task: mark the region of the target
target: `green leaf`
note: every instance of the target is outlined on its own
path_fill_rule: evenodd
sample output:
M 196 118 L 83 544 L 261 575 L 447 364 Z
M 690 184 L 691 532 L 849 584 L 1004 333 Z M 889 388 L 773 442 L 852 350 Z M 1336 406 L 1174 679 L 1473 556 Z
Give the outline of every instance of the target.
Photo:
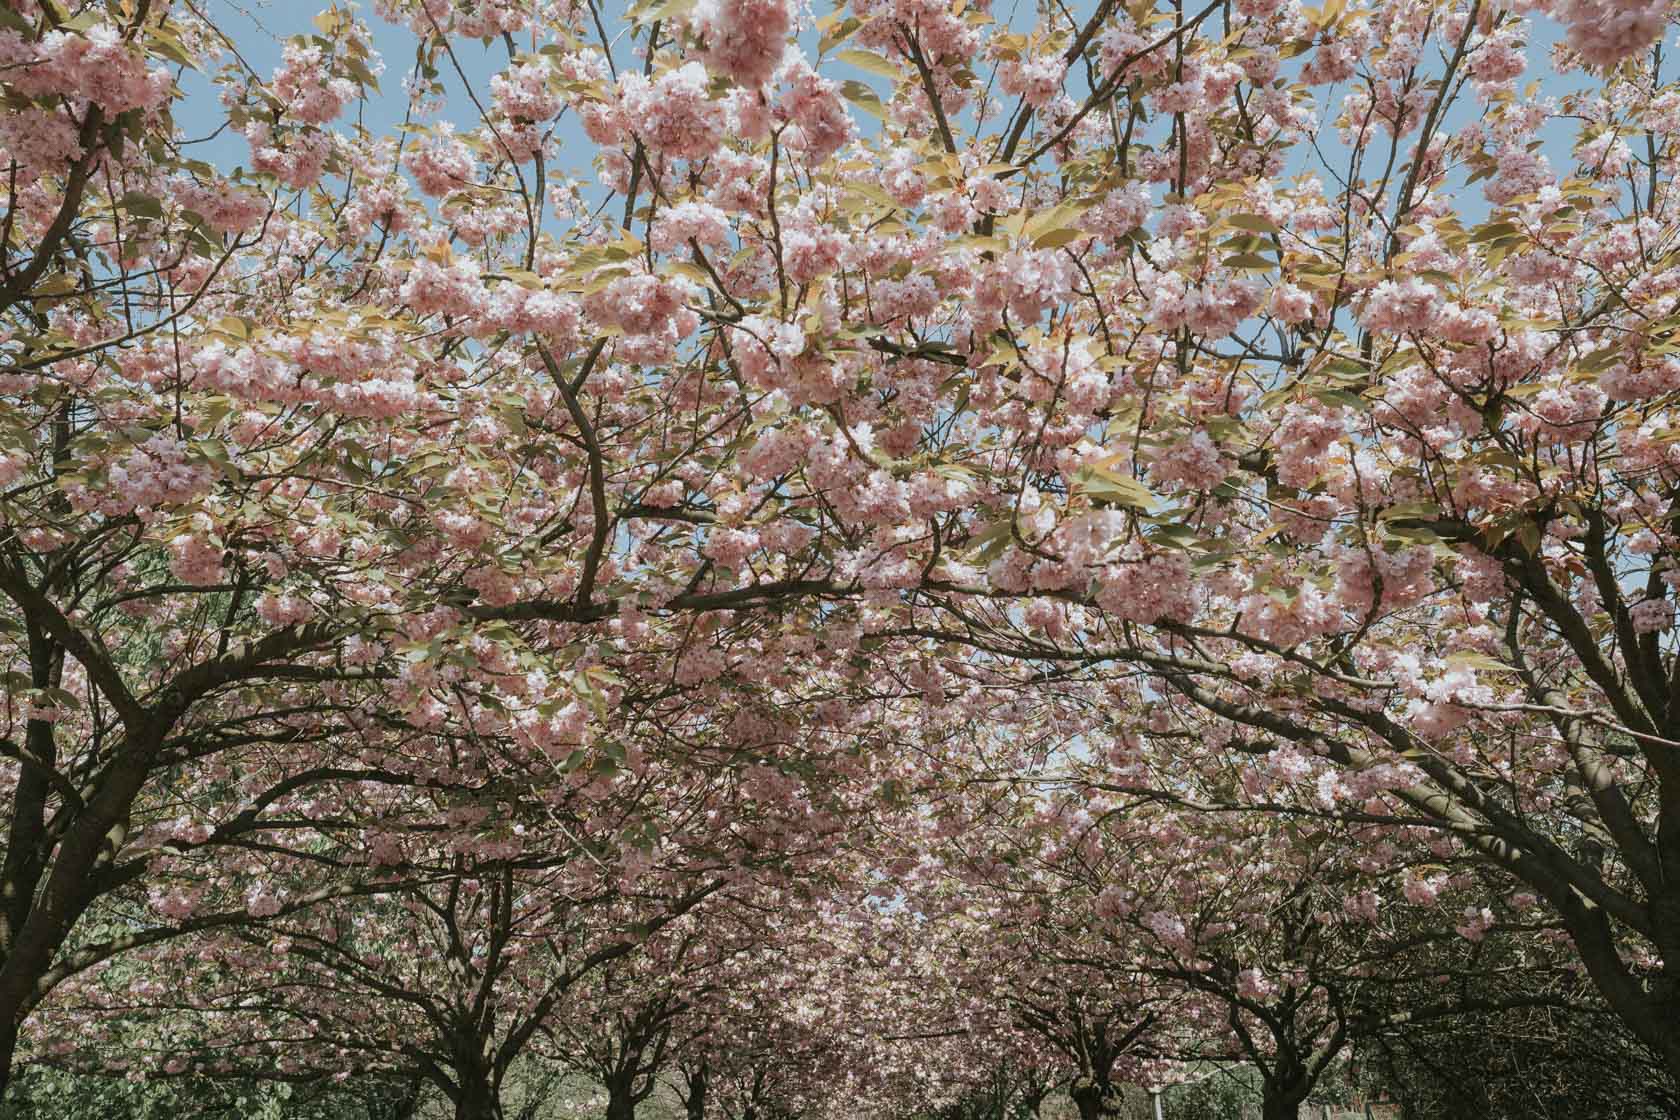
M 854 79 L 843 82 L 841 86 L 842 95 L 865 112 L 884 121 L 886 114 L 885 109 L 876 93 L 863 82 Z
M 1599 372 L 1609 368 L 1617 363 L 1621 358 L 1621 352 L 1618 347 L 1612 346 L 1589 353 L 1576 363 L 1576 368 L 1589 372 Z M 1508 389 L 1505 395 L 1511 395 Z
M 164 213 L 161 201 L 154 196 L 138 191 L 129 191 L 118 203 L 118 208 L 132 215 L 143 218 L 162 219 Z
M 1279 227 L 1268 219 L 1258 214 L 1244 213 L 1230 216 L 1225 219 L 1226 223 L 1235 227 L 1259 233 L 1276 234 L 1280 232 Z
M 348 58 L 343 61 L 346 68 L 350 75 L 366 88 L 378 93 L 380 89 L 377 78 L 360 59 Z
M 818 21 L 818 27 L 823 30 L 819 43 L 819 54 L 825 53 L 834 46 L 848 38 L 862 26 L 862 20 L 854 16 L 850 16 L 838 22 L 833 22 L 834 17 L 830 16 Z
M 896 81 L 900 76 L 900 68 L 890 60 L 874 52 L 856 49 L 847 49 L 836 52 L 834 56 L 836 60 L 845 62 L 869 73 Z
M 149 50 L 152 55 L 163 58 L 194 70 L 199 69 L 192 57 L 188 54 L 182 42 L 171 32 L 160 29 L 148 30 Z
M 68 273 L 55 273 L 37 284 L 32 294 L 36 296 L 47 296 L 64 295 L 74 291 L 80 286 L 78 278 Z
M 1142 484 L 1135 479 L 1101 467 L 1084 467 L 1075 476 L 1075 485 L 1086 494 L 1095 499 L 1146 511 L 1151 510 L 1159 503 L 1157 497 Z
M 1049 249 L 1063 247 L 1090 235 L 1078 228 L 1064 227 L 1049 231 L 1035 238 L 1032 243 L 1035 249 Z
M 1324 403 L 1331 405 L 1351 407 L 1359 411 L 1370 411 L 1371 403 L 1361 396 L 1344 390 L 1334 389 L 1313 389 L 1310 395 Z
M 1442 510 L 1437 504 L 1430 502 L 1397 503 L 1378 512 L 1379 519 L 1386 520 L 1411 519 L 1433 519 L 1441 516 Z
M 988 565 L 1005 551 L 1011 542 L 1012 530 L 1012 521 L 1005 519 L 991 524 L 972 539 L 969 559 L 971 563 L 980 566 Z
M 1159 546 L 1179 551 L 1191 549 L 1201 543 L 1196 531 L 1186 525 L 1176 522 L 1154 525 L 1145 532 L 1146 537 Z
M 1019 234 L 1035 242 L 1055 232 L 1073 228 L 1075 223 L 1091 205 L 1088 201 L 1073 200 L 1063 202 L 1049 209 L 1036 214 L 1022 222 Z
M 1225 258 L 1221 262 L 1222 267 L 1245 270 L 1270 270 L 1278 266 L 1273 261 L 1257 254 L 1250 254 L 1244 253 Z
M 1472 232 L 1471 238 L 1474 243 L 1486 242 L 1521 232 L 1517 226 L 1507 220 L 1489 223 L 1476 227 Z

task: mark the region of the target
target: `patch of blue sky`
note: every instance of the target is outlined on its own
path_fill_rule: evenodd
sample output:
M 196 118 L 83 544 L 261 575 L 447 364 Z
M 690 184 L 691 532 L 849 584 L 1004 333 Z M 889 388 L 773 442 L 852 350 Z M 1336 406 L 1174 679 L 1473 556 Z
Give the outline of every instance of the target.
M 510 47 L 501 40 L 451 39 L 453 58 L 440 54 L 433 60 L 444 95 L 431 101 L 428 113 L 410 116 L 407 85 L 418 77 L 421 40 L 409 26 L 384 20 L 364 6 L 348 6 L 368 22 L 373 48 L 384 65 L 378 87 L 331 128 L 359 123 L 372 136 L 398 136 L 407 124 L 416 128 L 448 121 L 459 133 L 473 130 L 483 122 L 480 104 L 488 108 L 491 79 L 510 65 Z M 241 59 L 265 81 L 280 65 L 287 40 L 318 35 L 312 19 L 329 5 L 289 0 L 198 0 L 197 9 L 233 43 Z M 184 96 L 176 111 L 176 124 L 188 139 L 211 137 L 190 149 L 192 155 L 224 171 L 250 165 L 250 150 L 243 136 L 223 126 L 226 114 L 210 74 L 188 70 L 180 81 Z M 572 114 L 566 113 L 552 124 L 551 171 L 589 183 L 595 178 L 591 163 L 595 149 Z M 513 52 L 526 55 L 542 45 L 527 34 L 512 43 Z M 615 49 L 622 63 L 627 46 L 622 40 Z
M 1314 175 L 1332 200 L 1343 190 L 1350 167 L 1368 191 L 1385 165 L 1393 165 L 1383 210 L 1390 211 L 1419 134 L 1414 128 L 1390 156 L 1388 134 L 1373 127 L 1360 163 L 1335 122 L 1353 85 L 1345 83 L 1311 88 L 1316 117 L 1310 138 L 1288 144 L 1281 180 Z M 479 126 L 493 76 L 510 65 L 510 55 L 535 51 L 544 44 L 530 31 L 510 42 L 454 39 L 453 56 L 434 59 L 443 93 L 413 125 L 448 122 L 463 133 Z M 311 21 L 320 6 L 295 0 L 198 0 L 198 7 L 237 48 L 242 60 L 265 79 L 279 66 L 286 39 L 315 34 Z M 380 89 L 354 108 L 355 119 L 374 136 L 398 134 L 410 112 L 406 87 L 418 74 L 420 40 L 407 26 L 391 23 L 362 8 L 384 67 Z M 190 151 L 223 170 L 249 162 L 245 139 L 225 127 L 216 89 L 206 74 L 188 71 L 180 79 L 186 96 L 176 115 L 186 137 L 209 137 Z M 829 7 L 804 10 L 797 47 L 829 77 L 870 87 L 883 102 L 891 95 L 891 79 L 835 54 L 857 44 L 831 43 L 822 51 L 824 31 L 846 14 L 847 4 Z M 1563 30 L 1544 17 L 1529 20 L 1527 72 L 1516 82 L 1523 96 L 1562 102 L 1568 94 L 1590 87 L 1599 79 L 1580 71 L 1558 74 L 1550 60 Z M 550 174 L 573 178 L 591 204 L 604 203 L 610 192 L 596 181 L 592 162 L 597 151 L 569 110 L 552 124 Z M 646 32 L 635 33 L 626 3 L 604 6 L 601 15 L 616 68 L 638 67 Z M 951 121 L 958 133 L 982 131 L 994 145 L 1015 107 L 1012 99 L 977 98 Z M 1493 209 L 1467 165 L 1451 168 L 1446 185 L 1458 217 L 1468 226 L 1485 220 Z M 1579 123 L 1554 115 L 1535 140 L 1560 179 L 1572 170 Z M 1014 0 L 991 13 L 1003 31 L 1029 35 L 1049 17 L 1048 1 Z M 1447 136 L 1478 121 L 1488 110 L 1467 82 L 1447 104 L 1436 131 Z M 1418 81 L 1440 80 L 1453 45 L 1435 37 L 1418 68 Z M 1075 65 L 1065 91 L 1078 103 L 1089 97 L 1100 75 Z M 1136 143 L 1159 146 L 1169 141 L 1170 118 L 1161 116 L 1137 128 Z M 1063 28 L 1083 24 L 1095 9 L 1093 0 L 1067 7 L 1056 2 L 1053 14 Z M 877 138 L 884 124 L 864 111 L 853 111 L 854 120 L 866 140 Z M 978 58 L 972 61 L 978 82 L 989 92 L 995 88 L 995 66 Z M 1217 12 L 1199 30 L 1222 38 L 1232 31 Z M 1305 55 L 1287 61 L 1280 80 L 1297 80 Z M 566 226 L 545 206 L 544 228 L 559 236 Z M 1261 325 L 1255 320 L 1239 327 L 1239 339 L 1253 336 Z M 975 106 L 992 101 L 989 118 L 978 120 Z M 1170 185 L 1157 183 L 1151 191 L 1163 203 Z M 1170 22 L 1152 28 L 1157 38 L 1168 33 Z M 1343 330 L 1357 328 L 1344 311 Z M 1202 10 L 1185 6 L 1187 20 Z
M 286 39 L 315 34 L 311 21 L 319 6 L 296 0 L 199 0 L 197 7 L 235 44 L 242 58 L 263 78 L 279 66 Z M 404 83 L 415 71 L 419 39 L 410 29 L 360 9 L 371 27 L 374 47 L 386 66 L 380 90 L 356 108 L 357 120 L 374 135 L 395 135 L 408 113 Z M 1318 128 L 1314 144 L 1296 144 L 1289 153 L 1283 177 L 1310 171 L 1325 176 L 1343 176 L 1351 153 L 1333 125 L 1349 86 L 1315 87 Z M 1561 37 L 1561 28 L 1546 18 L 1530 20 L 1529 71 L 1517 84 L 1532 83 L 1523 95 L 1557 99 L 1594 81 L 1582 72 L 1559 75 L 1549 66 L 1550 49 Z M 208 75 L 188 70 L 180 81 L 186 97 L 177 110 L 177 121 L 186 137 L 211 135 L 223 122 L 223 111 Z M 487 98 L 490 79 L 510 63 L 506 43 L 454 40 L 455 60 L 479 99 Z M 556 171 L 590 181 L 594 149 L 573 116 L 566 114 L 554 124 Z M 463 132 L 479 125 L 480 113 L 448 59 L 437 62 L 446 92 L 439 111 L 417 124 L 449 120 Z M 242 137 L 225 128 L 197 148 L 194 154 L 220 168 L 246 164 L 250 156 Z M 830 48 L 820 67 L 824 75 L 869 86 L 883 100 L 891 93 L 888 79 L 834 56 L 845 43 Z M 1568 169 L 1576 129 L 1554 119 L 1538 138 L 1554 168 Z M 635 63 L 624 5 L 609 5 L 602 13 L 619 67 Z M 1016 0 L 992 13 L 1002 30 L 1026 35 L 1043 22 L 1038 5 Z M 1486 110 L 1468 89 L 1450 105 L 1438 129 L 1450 134 L 1477 120 Z M 797 44 L 808 58 L 816 59 L 822 34 L 815 21 L 828 12 L 808 11 Z M 1089 75 L 1077 65 L 1069 74 L 1067 93 L 1078 102 L 1091 93 Z M 1459 191 L 1467 221 L 1477 221 L 1487 212 L 1480 191 Z M 1084 21 L 1095 8 L 1088 2 L 1056 8 L 1063 20 Z M 973 104 L 952 120 L 955 128 L 972 133 L 977 123 Z M 879 133 L 880 123 L 861 110 L 853 116 L 865 137 Z M 978 79 L 988 90 L 994 87 L 992 68 L 975 60 Z M 1007 104 L 982 124 L 996 129 L 1013 106 Z M 1302 59 L 1286 64 L 1283 78 L 1295 77 Z M 1445 63 L 1440 55 L 1423 69 L 1439 74 Z M 524 52 L 541 46 L 528 38 L 513 45 Z M 1211 23 L 1209 32 L 1225 35 L 1229 29 Z

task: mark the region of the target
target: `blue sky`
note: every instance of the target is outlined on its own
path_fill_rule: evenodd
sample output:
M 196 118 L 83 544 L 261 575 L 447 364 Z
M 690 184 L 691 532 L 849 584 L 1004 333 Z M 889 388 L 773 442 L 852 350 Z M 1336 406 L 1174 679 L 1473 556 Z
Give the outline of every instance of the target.
M 238 45 L 241 55 L 265 78 L 279 64 L 286 37 L 312 33 L 311 18 L 327 4 L 309 0 L 199 0 L 199 8 Z M 386 23 L 365 5 L 358 9 L 374 30 L 374 44 L 386 64 L 380 95 L 370 98 L 363 109 L 365 125 L 376 135 L 390 135 L 400 125 L 406 105 L 401 83 L 414 64 L 416 37 L 405 27 Z M 1520 83 L 1539 78 L 1541 95 L 1556 97 L 1588 83 L 1587 75 L 1552 76 L 1548 60 L 1550 47 L 1561 35 L 1561 28 L 1546 18 L 1534 18 L 1529 47 L 1530 69 Z M 208 135 L 222 120 L 207 75 L 188 73 L 182 81 L 188 96 L 177 118 L 188 137 Z M 481 92 L 487 91 L 490 77 L 506 65 L 507 57 L 503 44 L 457 43 L 457 51 L 464 69 Z M 573 118 L 558 123 L 561 170 L 590 183 L 592 148 Z M 228 130 L 193 153 L 224 169 L 248 163 L 248 150 L 242 138 Z M 443 79 L 450 92 L 442 116 L 464 130 L 476 126 L 478 116 L 451 69 L 444 67 Z M 1546 153 L 1559 175 L 1568 173 L 1573 128 L 1556 127 L 1544 136 Z M 1022 0 L 997 5 L 995 16 L 1016 30 L 1026 30 L 1036 18 L 1036 5 Z M 1346 167 L 1347 154 L 1332 127 L 1322 129 L 1318 148 L 1338 172 Z M 832 59 L 822 68 L 829 77 L 863 79 L 885 95 L 887 81 Z M 1483 110 L 1472 94 L 1465 95 L 1443 125 L 1450 132 L 1475 118 Z M 1460 204 L 1468 221 L 1479 221 L 1489 209 L 1476 186 L 1460 192 Z M 1290 159 L 1287 174 L 1322 169 L 1310 146 L 1300 145 Z M 1338 112 L 1346 88 L 1327 89 L 1314 90 L 1326 121 Z M 609 28 L 625 27 L 622 5 L 611 4 L 603 14 Z M 809 27 L 800 39 L 809 56 L 815 56 L 817 32 Z M 867 113 L 853 113 L 859 128 L 866 133 L 880 127 Z M 1077 69 L 1069 78 L 1069 95 L 1083 94 L 1083 76 Z M 807 13 L 813 19 L 827 14 L 828 0 L 818 0 L 822 7 Z M 629 59 L 627 46 L 617 52 L 621 66 Z M 1335 190 L 1334 181 L 1326 180 L 1327 193 Z
M 199 9 L 236 43 L 242 57 L 265 79 L 279 66 L 285 41 L 294 36 L 316 34 L 311 22 L 315 15 L 331 5 L 325 0 L 199 0 Z M 380 93 L 369 98 L 363 110 L 363 121 L 373 135 L 393 135 L 403 121 L 406 104 L 402 80 L 413 70 L 418 39 L 407 27 L 383 21 L 366 5 L 347 5 L 340 0 L 339 7 L 352 7 L 368 22 L 386 69 L 380 77 Z M 212 131 L 223 119 L 208 75 L 189 72 L 181 83 L 187 97 L 176 117 L 185 134 L 197 137 Z M 500 42 L 487 46 L 472 40 L 454 43 L 464 70 L 482 95 L 487 95 L 490 78 L 508 65 L 506 49 Z M 221 169 L 248 163 L 248 148 L 241 137 L 225 133 L 196 153 Z M 477 126 L 479 116 L 451 70 L 441 74 L 451 96 L 440 119 L 453 120 L 462 131 Z M 581 155 L 573 172 L 587 173 L 589 155 L 585 138 L 574 121 L 564 120 L 557 130 L 565 151 Z

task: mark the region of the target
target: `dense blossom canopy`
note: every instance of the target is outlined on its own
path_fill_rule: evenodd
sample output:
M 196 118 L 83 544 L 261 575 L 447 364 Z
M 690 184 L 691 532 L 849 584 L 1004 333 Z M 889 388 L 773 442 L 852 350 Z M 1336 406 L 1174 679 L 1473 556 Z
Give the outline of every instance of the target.
M 1004 1069 L 1024 1101 L 1066 1081 L 1084 1116 L 1104 1115 L 1123 1080 L 1170 1081 L 1186 1060 L 1248 1061 L 1264 1072 L 1268 1115 L 1290 1116 L 1353 1037 L 1395 1020 L 1383 986 L 1458 973 L 1464 944 L 1570 971 L 1668 1075 L 1680 1075 L 1680 444 L 1679 86 L 1669 76 L 1667 0 L 1142 0 L 995 12 L 986 0 L 851 0 L 817 13 L 783 0 L 658 0 L 621 9 L 564 0 L 395 0 L 324 10 L 263 61 L 210 0 L 16 0 L 0 12 L 0 644 L 6 838 L 0 877 L 0 1085 L 18 1061 L 297 1078 L 369 1070 L 427 1078 L 464 1117 L 497 1116 L 502 1078 L 527 1053 L 595 1071 L 621 1111 L 660 1069 L 682 1069 L 691 1115 L 935 1106 Z M 815 1101 L 804 1077 L 846 1075 L 847 1101 Z M 600 1008 L 595 1035 L 552 1022 L 576 1006 Z M 743 990 L 816 1001 L 775 1013 Z

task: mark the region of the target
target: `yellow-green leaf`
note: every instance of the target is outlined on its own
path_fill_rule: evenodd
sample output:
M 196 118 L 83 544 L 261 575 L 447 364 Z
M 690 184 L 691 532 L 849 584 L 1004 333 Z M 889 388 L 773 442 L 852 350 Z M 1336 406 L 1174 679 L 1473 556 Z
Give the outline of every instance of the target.
M 1228 216 L 1225 220 L 1228 225 L 1258 233 L 1276 234 L 1281 231 L 1277 225 L 1261 215 L 1249 213 L 1242 213 Z
M 841 87 L 842 95 L 863 111 L 884 121 L 886 113 L 878 95 L 865 83 L 855 80 L 846 80 Z
M 845 62 L 867 72 L 896 81 L 900 76 L 900 68 L 890 60 L 873 52 L 857 49 L 840 50 L 834 55 L 835 59 Z
M 1147 511 L 1153 509 L 1157 503 L 1157 497 L 1136 479 L 1099 467 L 1091 466 L 1080 469 L 1074 478 L 1078 488 L 1092 498 Z

